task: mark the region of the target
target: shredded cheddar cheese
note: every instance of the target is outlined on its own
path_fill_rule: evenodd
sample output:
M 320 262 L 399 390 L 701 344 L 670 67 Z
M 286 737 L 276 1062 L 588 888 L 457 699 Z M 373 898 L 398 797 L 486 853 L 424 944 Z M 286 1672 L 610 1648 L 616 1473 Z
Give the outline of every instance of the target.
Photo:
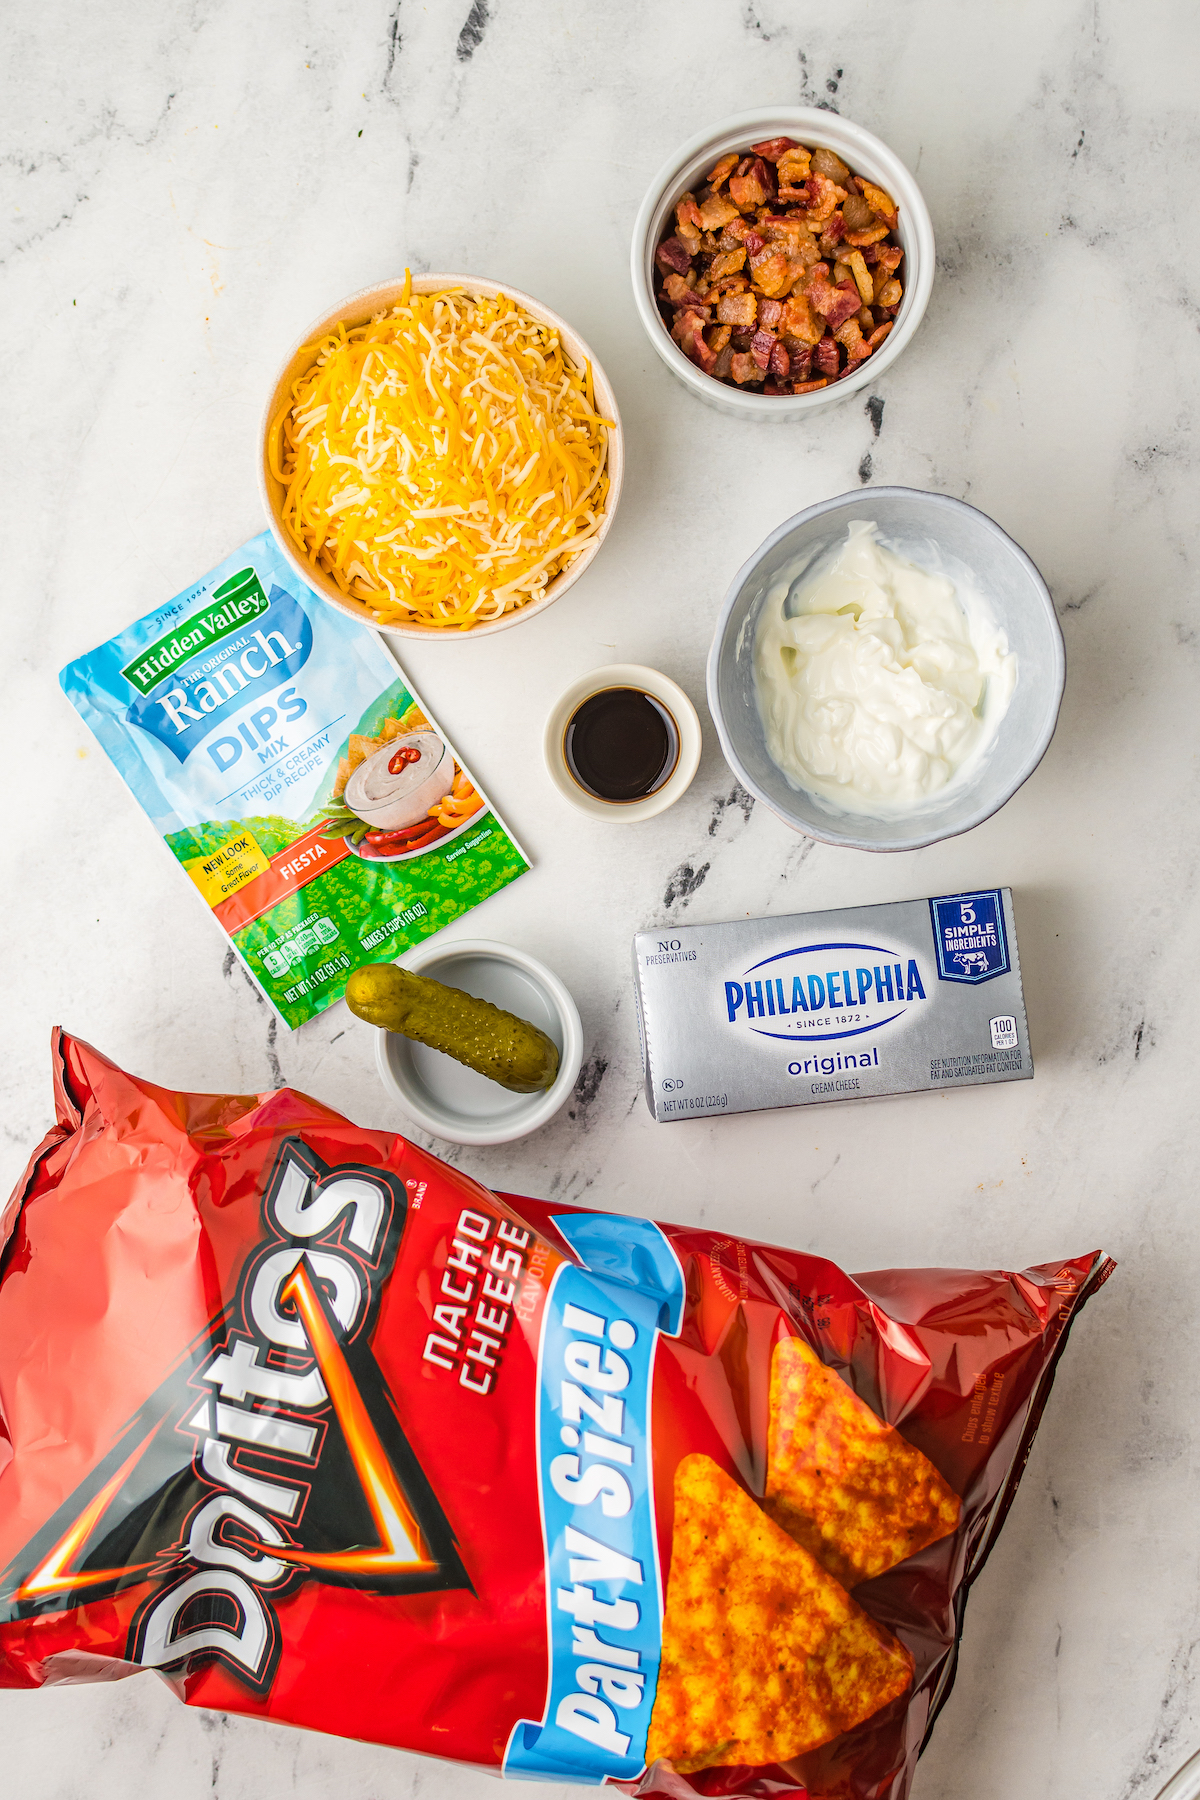
M 452 290 L 416 297 L 407 276 L 402 302 L 365 325 L 338 329 L 312 348 L 313 360 L 271 426 L 269 452 L 272 471 L 284 486 L 283 523 L 308 561 L 369 606 L 378 622 L 465 630 L 528 604 L 587 546 L 602 524 L 608 490 L 606 425 L 596 411 L 590 367 L 575 368 L 552 329 L 528 316 L 503 294 L 489 300 Z

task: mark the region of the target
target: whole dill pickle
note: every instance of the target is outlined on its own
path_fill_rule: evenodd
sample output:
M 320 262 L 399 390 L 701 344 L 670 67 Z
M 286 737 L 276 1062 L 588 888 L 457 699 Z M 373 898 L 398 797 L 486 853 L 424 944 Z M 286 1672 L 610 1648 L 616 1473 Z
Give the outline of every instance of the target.
M 363 965 L 349 976 L 345 996 L 351 1011 L 366 1021 L 443 1052 L 512 1092 L 529 1093 L 551 1088 L 559 1069 L 559 1051 L 550 1038 L 535 1025 L 457 988 L 406 971 L 389 962 Z

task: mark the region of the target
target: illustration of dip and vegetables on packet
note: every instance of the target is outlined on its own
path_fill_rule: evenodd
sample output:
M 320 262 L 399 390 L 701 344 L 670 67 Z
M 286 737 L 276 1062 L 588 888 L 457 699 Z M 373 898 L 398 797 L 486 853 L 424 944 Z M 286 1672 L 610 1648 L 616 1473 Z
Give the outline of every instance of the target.
M 262 991 L 290 1026 L 296 1027 L 341 997 L 350 972 L 367 962 L 392 960 L 525 872 L 529 862 L 456 754 L 426 715 L 380 638 L 302 585 L 266 531 L 183 593 L 60 672 L 60 683 L 224 928 Z

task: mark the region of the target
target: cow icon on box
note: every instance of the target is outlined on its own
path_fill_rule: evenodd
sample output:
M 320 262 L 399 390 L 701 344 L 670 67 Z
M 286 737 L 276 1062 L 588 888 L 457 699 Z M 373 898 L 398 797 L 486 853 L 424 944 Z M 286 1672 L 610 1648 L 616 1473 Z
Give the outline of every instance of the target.
M 981 951 L 958 952 L 953 960 L 960 966 L 967 977 L 974 975 L 986 975 L 988 971 L 988 962 L 986 954 Z

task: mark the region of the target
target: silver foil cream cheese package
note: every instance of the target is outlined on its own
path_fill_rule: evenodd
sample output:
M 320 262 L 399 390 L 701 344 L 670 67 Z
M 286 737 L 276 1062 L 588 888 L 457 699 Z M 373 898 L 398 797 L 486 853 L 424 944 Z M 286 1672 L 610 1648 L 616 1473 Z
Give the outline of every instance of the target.
M 1010 889 L 992 889 L 905 902 L 642 932 L 634 940 L 635 982 L 647 1103 L 655 1120 L 669 1122 L 690 1117 L 1029 1078 L 1033 1075 Z

